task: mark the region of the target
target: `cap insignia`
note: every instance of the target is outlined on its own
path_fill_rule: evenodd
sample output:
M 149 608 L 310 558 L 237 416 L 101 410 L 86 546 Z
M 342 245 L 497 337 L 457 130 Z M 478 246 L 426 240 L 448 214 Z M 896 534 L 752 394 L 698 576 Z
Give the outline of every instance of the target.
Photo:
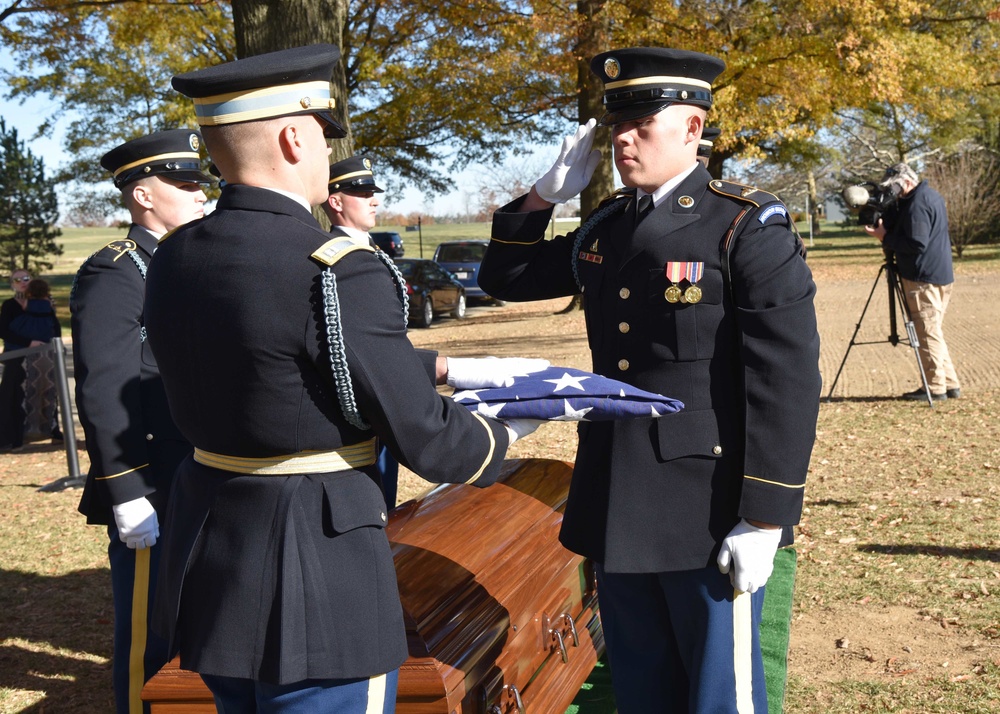
M 609 79 L 615 79 L 619 76 L 621 69 L 620 63 L 614 58 L 607 58 L 604 63 L 604 72 Z
M 691 196 L 684 195 L 678 198 L 678 203 L 681 207 L 686 208 L 691 208 L 694 204 L 694 200 Z
M 189 145 L 192 151 L 198 151 L 200 144 L 198 134 L 192 132 L 189 136 Z
M 370 170 L 372 169 L 372 163 L 370 159 L 366 157 L 366 158 L 363 159 L 363 164 L 365 169 Z

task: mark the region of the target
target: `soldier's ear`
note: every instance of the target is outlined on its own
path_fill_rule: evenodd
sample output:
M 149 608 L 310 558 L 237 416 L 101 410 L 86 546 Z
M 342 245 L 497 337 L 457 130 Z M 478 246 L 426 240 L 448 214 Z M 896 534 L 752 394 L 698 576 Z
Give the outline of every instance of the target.
M 133 201 L 137 205 L 150 210 L 153 206 L 153 197 L 152 192 L 149 187 L 143 181 L 136 181 L 129 191 Z
M 694 112 L 688 116 L 687 123 L 687 131 L 686 142 L 690 143 L 692 141 L 699 143 L 703 127 L 703 118 L 701 114 L 697 112 Z

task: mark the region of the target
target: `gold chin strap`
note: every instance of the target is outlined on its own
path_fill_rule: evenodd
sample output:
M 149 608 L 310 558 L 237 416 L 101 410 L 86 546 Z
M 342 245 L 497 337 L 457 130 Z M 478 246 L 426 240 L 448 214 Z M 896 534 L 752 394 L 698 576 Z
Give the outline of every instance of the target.
M 243 457 L 218 454 L 195 448 L 194 459 L 200 464 L 229 472 L 259 476 L 280 476 L 345 471 L 371 465 L 377 461 L 376 439 L 369 440 L 330 451 L 309 451 L 270 457 Z

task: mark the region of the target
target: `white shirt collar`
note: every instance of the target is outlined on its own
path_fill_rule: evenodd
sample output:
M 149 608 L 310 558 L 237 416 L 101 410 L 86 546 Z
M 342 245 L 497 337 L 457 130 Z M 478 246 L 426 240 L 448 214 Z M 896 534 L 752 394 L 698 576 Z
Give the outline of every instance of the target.
M 696 161 L 691 167 L 680 174 L 674 177 L 661 186 L 652 194 L 654 208 L 660 205 L 678 185 L 683 182 L 700 164 Z M 637 191 L 636 200 L 648 194 L 640 188 Z
M 356 241 L 362 241 L 364 245 L 368 245 L 370 240 L 370 236 L 368 232 L 356 228 L 351 226 L 337 225 L 335 227 Z
M 281 189 L 263 186 L 257 187 L 277 193 L 293 200 L 300 205 L 304 207 L 307 211 L 312 212 L 312 208 L 307 199 L 301 195 Z

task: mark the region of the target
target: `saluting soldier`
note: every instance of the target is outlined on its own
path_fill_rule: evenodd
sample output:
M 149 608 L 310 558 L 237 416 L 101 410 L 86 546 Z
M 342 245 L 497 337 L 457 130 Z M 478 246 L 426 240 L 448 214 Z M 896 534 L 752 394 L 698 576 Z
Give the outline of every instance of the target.
M 565 141 L 557 163 L 527 193 L 494 213 L 493 235 L 478 277 L 485 292 L 505 300 L 537 300 L 584 292 L 587 330 L 595 371 L 683 401 L 684 410 L 660 419 L 581 423 L 575 469 L 560 537 L 565 546 L 596 561 L 601 612 L 618 709 L 623 714 L 658 712 L 766 712 L 767 700 L 757 631 L 765 587 L 784 526 L 798 523 L 817 416 L 820 385 L 813 282 L 790 227 L 788 211 L 775 196 L 755 188 L 712 179 L 696 157 L 715 80 L 725 63 L 702 53 L 663 48 L 630 48 L 597 54 L 590 68 L 604 82 L 604 125 L 611 128 L 615 162 L 626 188 L 604 201 L 576 232 L 544 240 L 553 205 L 571 199 L 587 185 L 601 155 L 591 147 L 597 122 L 591 120 Z
M 144 332 L 143 314 L 146 273 L 160 238 L 176 227 L 202 216 L 206 196 L 201 187 L 212 179 L 200 171 L 200 133 L 186 128 L 156 132 L 120 145 L 103 155 L 100 164 L 112 174 L 133 222 L 126 238 L 112 241 L 85 261 L 75 278 L 70 301 L 77 406 L 91 464 L 79 508 L 89 523 L 107 525 L 114 605 L 114 640 L 113 679 L 118 714 L 142 712 L 141 686 L 166 662 L 166 643 L 146 631 L 160 552 L 159 523 L 164 514 L 174 468 L 192 449 L 172 422 L 157 367 Z
M 173 87 L 193 99 L 206 144 L 226 183 L 214 212 L 165 239 L 148 277 L 147 327 L 174 417 L 196 450 L 178 469 L 168 520 L 156 618 L 184 667 L 201 673 L 221 712 L 392 712 L 399 666 L 407 657 L 406 638 L 386 526 L 387 514 L 376 471 L 376 437 L 386 443 L 401 463 L 430 480 L 487 486 L 497 479 L 508 444 L 535 425 L 485 420 L 435 391 L 437 378 L 455 381 L 450 360 L 416 353 L 406 335 L 405 290 L 384 256 L 358 235 L 330 236 L 313 217 L 310 209 L 327 201 L 330 152 L 325 138 L 345 136 L 335 117 L 330 80 L 340 52 L 336 46 L 320 44 L 261 55 L 173 77 Z M 489 382 L 513 366 L 505 360 L 479 360 L 466 371 Z

